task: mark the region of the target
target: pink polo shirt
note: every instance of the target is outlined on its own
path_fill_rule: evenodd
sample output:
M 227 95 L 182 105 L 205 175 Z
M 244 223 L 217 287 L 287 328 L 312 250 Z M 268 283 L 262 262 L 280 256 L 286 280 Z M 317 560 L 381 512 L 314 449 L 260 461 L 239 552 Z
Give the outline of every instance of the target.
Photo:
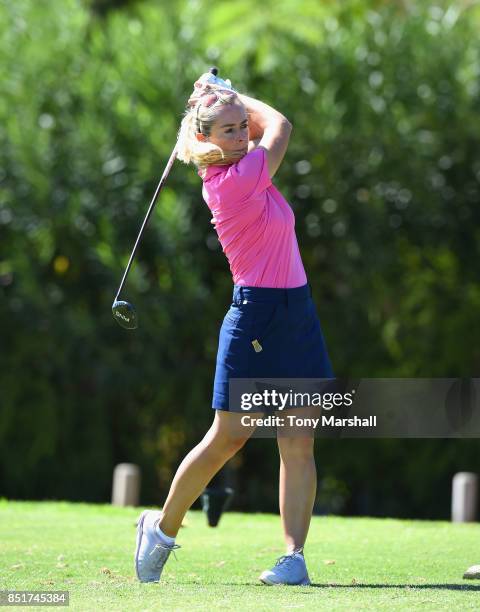
M 234 284 L 244 286 L 250 286 L 280 288 L 291 288 L 305 285 L 307 280 L 298 246 L 294 227 L 295 223 L 294 213 L 288 203 L 272 183 L 268 170 L 267 151 L 262 148 L 255 148 L 236 163 L 227 166 L 215 165 L 208 167 L 203 178 L 202 195 L 212 213 L 212 220 L 224 252 L 229 262 Z

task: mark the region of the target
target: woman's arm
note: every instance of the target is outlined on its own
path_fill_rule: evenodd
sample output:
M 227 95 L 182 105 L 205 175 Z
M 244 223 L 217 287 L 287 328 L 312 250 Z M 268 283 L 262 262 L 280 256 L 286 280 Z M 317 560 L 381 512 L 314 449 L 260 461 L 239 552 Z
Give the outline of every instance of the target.
M 287 118 L 272 107 L 258 100 L 249 97 L 242 94 L 238 94 L 240 99 L 245 106 L 249 117 L 249 122 L 253 121 L 253 126 L 257 125 L 263 130 L 263 134 L 258 145 L 266 150 L 270 178 L 273 178 L 279 167 L 283 159 L 287 149 L 292 129 L 292 125 Z M 248 149 L 252 150 L 257 145 L 252 145 L 252 149 Z M 248 138 L 253 139 L 250 133 Z
M 250 114 L 247 110 L 248 118 L 249 140 L 253 141 L 262 138 L 264 133 L 264 130 L 255 118 L 254 114 Z
M 251 123 L 257 129 L 262 131 L 262 134 L 256 133 L 252 136 L 254 138 L 263 136 L 263 131 L 274 123 L 276 124 L 284 122 L 288 122 L 287 118 L 282 114 L 272 107 L 261 101 L 239 93 L 238 96 L 241 101 L 245 106 L 249 117 L 249 128 Z

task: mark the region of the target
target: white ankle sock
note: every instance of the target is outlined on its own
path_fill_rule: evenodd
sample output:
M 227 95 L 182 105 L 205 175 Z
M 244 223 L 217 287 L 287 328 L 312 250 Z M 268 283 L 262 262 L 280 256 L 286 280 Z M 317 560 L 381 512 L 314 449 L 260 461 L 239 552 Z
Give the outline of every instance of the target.
M 159 522 L 156 522 L 155 525 L 154 529 L 157 534 L 164 542 L 170 546 L 174 544 L 176 539 L 167 535 L 161 530 L 159 526 Z

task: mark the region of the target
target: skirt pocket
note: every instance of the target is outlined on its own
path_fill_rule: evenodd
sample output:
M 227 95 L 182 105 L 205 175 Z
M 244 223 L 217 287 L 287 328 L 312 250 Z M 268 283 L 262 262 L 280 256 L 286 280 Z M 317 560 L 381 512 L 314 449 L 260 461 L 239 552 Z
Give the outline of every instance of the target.
M 235 326 L 241 322 L 243 327 L 247 322 L 251 320 L 252 316 L 252 309 L 243 304 L 239 305 L 234 303 L 232 303 L 229 309 L 225 315 L 224 320 L 227 324 Z

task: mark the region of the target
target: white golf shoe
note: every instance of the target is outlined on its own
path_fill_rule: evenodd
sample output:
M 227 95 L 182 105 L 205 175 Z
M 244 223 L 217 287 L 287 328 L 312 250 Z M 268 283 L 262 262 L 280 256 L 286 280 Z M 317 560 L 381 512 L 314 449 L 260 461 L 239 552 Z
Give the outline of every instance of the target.
M 145 510 L 138 519 L 137 528 L 136 548 L 134 560 L 136 575 L 141 582 L 158 582 L 164 566 L 172 550 L 180 548 L 178 544 L 169 545 L 164 542 L 155 530 L 155 525 L 159 520 L 161 516 L 161 511 Z
M 270 570 L 266 570 L 260 575 L 259 580 L 265 584 L 270 585 L 311 585 L 303 555 L 299 552 L 292 553 L 279 557 L 274 567 Z

